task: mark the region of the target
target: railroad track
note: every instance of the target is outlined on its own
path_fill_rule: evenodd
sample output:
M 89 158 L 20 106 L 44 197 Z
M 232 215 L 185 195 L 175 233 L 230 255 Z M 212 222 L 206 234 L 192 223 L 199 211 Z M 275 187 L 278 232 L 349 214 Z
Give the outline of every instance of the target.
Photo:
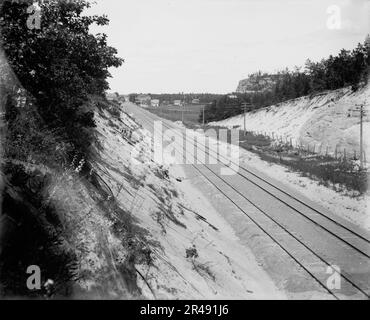
M 221 166 L 203 164 L 191 166 L 202 176 L 243 214 L 292 259 L 296 263 L 317 283 L 328 293 L 336 299 L 344 297 L 328 287 L 326 281 L 328 276 L 321 271 L 312 271 L 312 262 L 319 262 L 322 266 L 343 265 L 337 262 L 343 261 L 343 256 L 347 257 L 347 265 L 341 271 L 341 276 L 346 288 L 351 287 L 351 295 L 356 293 L 356 297 L 369 299 L 370 283 L 370 254 L 369 237 L 363 232 L 354 229 L 338 221 L 317 209 L 250 170 L 241 166 L 238 170 L 234 170 L 236 176 L 249 184 L 241 188 L 235 185 L 233 179 L 221 176 L 218 172 Z M 327 254 L 323 248 L 319 247 L 302 235 L 305 231 L 297 232 L 289 224 L 289 219 L 283 219 L 272 212 L 275 206 L 283 206 L 285 211 L 289 212 L 290 218 L 299 219 L 299 225 L 307 226 L 315 231 L 315 235 L 324 239 L 329 239 L 331 244 L 336 244 L 332 254 Z M 213 150 L 198 142 L 197 147 L 202 147 L 208 156 L 218 160 L 223 159 L 222 165 L 229 164 L 230 160 L 218 154 Z M 265 195 L 265 203 L 272 202 L 273 206 L 264 204 L 247 194 L 248 187 L 257 189 Z M 150 116 L 140 109 L 142 120 L 154 130 L 155 115 Z M 245 202 L 256 209 L 257 214 L 251 214 L 250 210 L 245 209 Z M 174 128 L 165 121 L 161 123 L 168 129 Z M 282 232 L 286 237 L 281 237 Z M 303 253 L 297 255 L 297 251 Z M 307 254 L 310 258 L 306 258 Z

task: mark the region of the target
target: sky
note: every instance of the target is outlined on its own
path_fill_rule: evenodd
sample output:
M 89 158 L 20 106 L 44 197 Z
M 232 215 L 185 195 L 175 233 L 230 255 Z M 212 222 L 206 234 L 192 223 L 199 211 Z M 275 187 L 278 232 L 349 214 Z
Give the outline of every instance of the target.
M 176 93 L 183 92 L 204 93 L 227 93 L 235 91 L 240 80 L 257 71 L 275 72 L 288 67 L 303 66 L 308 58 L 317 61 L 332 54 L 337 54 L 342 48 L 353 49 L 359 42 L 363 43 L 370 30 L 370 0 L 193 0 L 96 0 L 97 4 L 92 7 L 89 13 L 105 14 L 110 18 L 110 25 L 106 27 L 93 28 L 92 32 L 105 32 L 108 36 L 109 45 L 117 48 L 120 57 L 124 58 L 125 62 L 121 68 L 111 70 L 113 78 L 109 80 L 111 91 L 124 94 L 133 93 Z

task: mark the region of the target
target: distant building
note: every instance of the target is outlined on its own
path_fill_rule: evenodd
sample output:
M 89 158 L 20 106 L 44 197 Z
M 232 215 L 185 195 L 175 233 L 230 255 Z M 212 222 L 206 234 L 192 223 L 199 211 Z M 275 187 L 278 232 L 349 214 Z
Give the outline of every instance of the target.
M 147 107 L 149 106 L 151 102 L 151 98 L 150 95 L 142 94 L 141 94 L 136 97 L 135 102 L 136 104 L 142 107 Z
M 236 99 L 239 97 L 237 95 L 231 94 L 227 96 L 229 97 L 227 98 L 232 99 Z
M 160 105 L 160 100 L 158 99 L 152 99 L 151 102 L 151 106 L 154 107 L 159 107 Z
M 192 102 L 192 104 L 200 104 L 200 100 L 198 99 L 193 99 Z
M 120 95 L 117 97 L 112 99 L 108 99 L 108 101 L 118 103 L 125 103 L 126 101 L 125 97 Z
M 114 101 L 118 100 L 118 98 L 116 94 L 114 93 L 109 93 L 105 95 L 107 96 L 106 97 L 108 101 Z
M 183 105 L 181 100 L 174 100 L 173 104 L 176 106 L 182 106 Z

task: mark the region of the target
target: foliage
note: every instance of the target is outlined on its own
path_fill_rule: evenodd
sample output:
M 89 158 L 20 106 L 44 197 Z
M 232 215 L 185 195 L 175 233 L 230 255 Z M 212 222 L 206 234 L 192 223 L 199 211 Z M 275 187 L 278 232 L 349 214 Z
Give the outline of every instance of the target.
M 327 90 L 333 90 L 350 86 L 355 91 L 363 84 L 367 83 L 369 75 L 370 61 L 370 37 L 368 37 L 364 44 L 360 44 L 352 51 L 343 50 L 336 56 L 332 56 L 319 62 L 314 62 L 307 60 L 304 71 L 297 67 L 292 71 L 287 69 L 273 75 L 258 73 L 250 76 L 251 78 L 268 77 L 274 80 L 274 84 L 271 88 L 264 90 L 257 90 L 243 94 L 237 94 L 238 99 L 227 99 L 227 97 L 221 97 L 218 101 L 211 104 L 206 108 L 206 122 L 222 120 L 242 113 L 244 109 L 240 108 L 242 102 L 252 103 L 254 109 L 258 109 L 300 97 L 321 92 Z
M 223 96 L 219 99 L 213 101 L 205 107 L 205 122 L 217 121 L 219 119 L 223 119 L 234 116 L 240 114 L 242 109 L 241 105 L 244 101 L 240 98 L 231 98 L 228 96 Z M 203 111 L 200 114 L 199 122 L 203 122 Z
M 258 154 L 262 160 L 283 165 L 306 177 L 310 177 L 313 180 L 317 181 L 321 184 L 331 188 L 339 192 L 345 192 L 351 195 L 360 196 L 364 195 L 368 189 L 369 173 L 365 170 L 360 170 L 358 164 L 353 159 L 337 159 L 329 155 L 312 154 L 301 150 L 294 147 L 289 144 L 275 143 L 268 137 L 261 135 L 257 135 L 250 132 L 245 136 L 243 131 L 239 140 L 242 140 L 241 146 L 251 152 Z
M 94 109 L 97 101 L 105 101 L 104 93 L 108 88 L 109 67 L 119 67 L 123 61 L 116 56 L 116 50 L 108 46 L 105 34 L 92 35 L 88 31 L 93 24 L 106 25 L 109 20 L 104 16 L 84 16 L 83 12 L 91 6 L 86 0 L 59 0 L 25 1 L 4 1 L 0 6 L 0 43 L 7 58 L 5 62 L 0 49 L 0 111 L 5 111 L 6 131 L 2 130 L 2 154 L 5 158 L 2 175 L 5 179 L 5 186 L 0 196 L 2 200 L 1 212 L 3 217 L 0 228 L 4 225 L 3 221 L 9 220 L 9 227 L 5 225 L 6 233 L 0 232 L 0 295 L 15 296 L 32 296 L 39 297 L 40 292 L 30 292 L 25 285 L 25 271 L 27 266 L 37 264 L 42 268 L 43 282 L 49 279 L 54 279 L 59 295 L 70 296 L 70 281 L 74 281 L 76 257 L 65 241 L 66 229 L 61 220 L 62 213 L 47 200 L 49 183 L 68 169 L 83 175 L 89 166 L 82 167 L 90 154 L 90 146 L 94 141 Z M 27 25 L 28 14 L 27 9 L 32 2 L 38 2 L 41 12 L 41 29 L 29 29 Z M 74 169 L 75 162 L 80 164 L 78 168 Z
M 27 25 L 28 14 L 26 8 L 30 5 L 26 1 L 14 2 L 6 1 L 1 10 L 0 24 L 3 49 L 7 56 L 9 63 L 24 89 L 34 98 L 38 112 L 49 128 L 61 128 L 65 139 L 75 144 L 77 150 L 84 145 L 80 142 L 88 137 L 81 135 L 82 128 L 94 127 L 93 113 L 88 103 L 88 95 L 93 94 L 103 95 L 108 86 L 107 79 L 110 75 L 108 69 L 112 67 L 119 67 L 123 61 L 116 56 L 116 50 L 107 45 L 107 38 L 105 34 L 93 35 L 89 33 L 90 26 L 94 24 L 102 26 L 108 24 L 108 19 L 104 16 L 83 16 L 84 10 L 90 7 L 89 2 L 84 0 L 69 1 L 65 0 L 48 0 L 39 2 L 42 16 L 42 24 L 40 29 L 29 29 Z
M 193 99 L 199 99 L 201 104 L 209 103 L 216 99 L 217 99 L 223 96 L 219 94 L 203 93 L 199 94 L 193 93 L 181 94 L 183 93 L 171 94 L 165 93 L 163 94 L 151 94 L 151 98 L 154 99 L 159 99 L 162 103 L 166 101 L 170 104 L 172 104 L 174 100 L 185 100 L 186 103 L 191 103 Z M 133 96 L 133 101 L 131 102 L 135 102 L 135 98 L 138 94 L 133 94 L 129 97 Z

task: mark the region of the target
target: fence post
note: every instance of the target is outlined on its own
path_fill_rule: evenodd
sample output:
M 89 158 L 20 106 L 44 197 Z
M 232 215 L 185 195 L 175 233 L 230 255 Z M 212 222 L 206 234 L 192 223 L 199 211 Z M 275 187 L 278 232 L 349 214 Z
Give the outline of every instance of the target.
M 365 166 L 366 166 L 367 162 L 366 154 L 364 150 L 363 153 L 363 158 Z

